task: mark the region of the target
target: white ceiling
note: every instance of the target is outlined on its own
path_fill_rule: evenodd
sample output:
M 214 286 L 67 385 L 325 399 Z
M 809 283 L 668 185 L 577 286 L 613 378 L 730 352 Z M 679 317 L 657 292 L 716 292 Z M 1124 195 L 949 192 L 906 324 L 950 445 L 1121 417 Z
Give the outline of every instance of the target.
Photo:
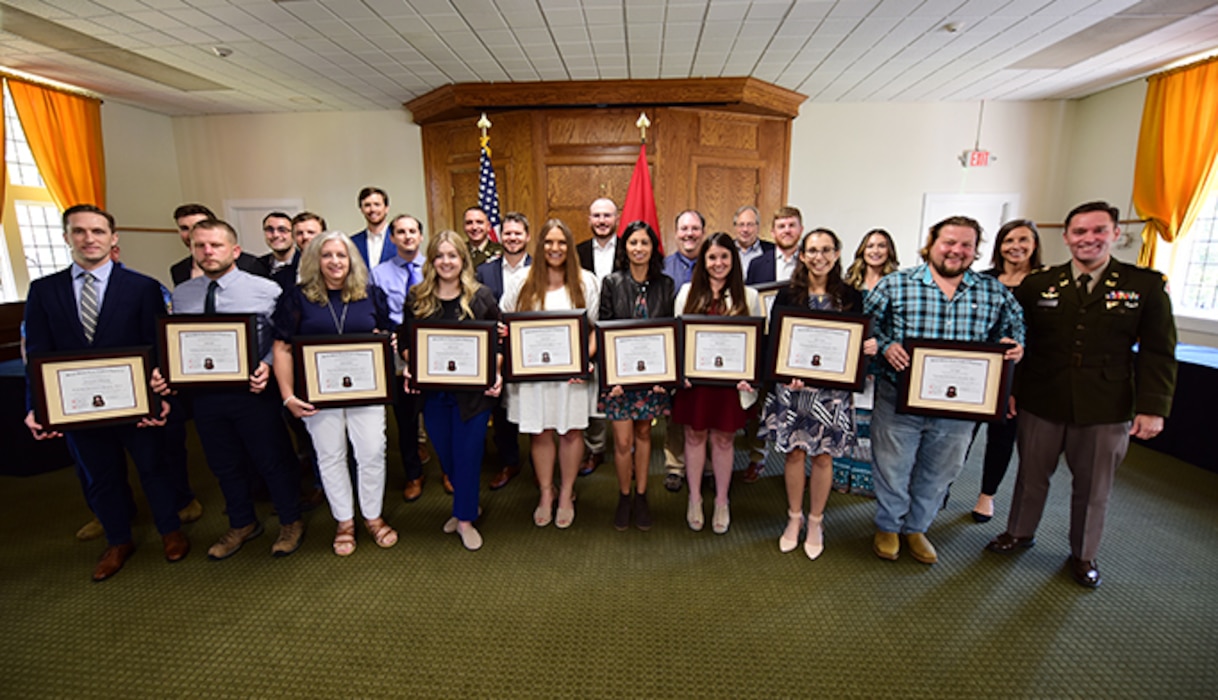
M 0 3 L 0 65 L 91 89 L 108 98 L 172 115 L 253 112 L 390 109 L 445 84 L 465 82 L 753 76 L 805 94 L 815 101 L 1021 100 L 1080 97 L 1145 74 L 1184 57 L 1218 48 L 1218 0 L 5 0 Z M 36 42 L 3 29 L 15 27 L 18 14 L 5 9 L 17 8 L 28 21 L 47 20 L 61 27 L 122 49 L 108 63 L 192 74 L 226 88 L 184 91 L 96 62 L 85 49 L 72 53 L 72 37 Z M 218 45 L 233 50 L 227 59 L 212 53 Z

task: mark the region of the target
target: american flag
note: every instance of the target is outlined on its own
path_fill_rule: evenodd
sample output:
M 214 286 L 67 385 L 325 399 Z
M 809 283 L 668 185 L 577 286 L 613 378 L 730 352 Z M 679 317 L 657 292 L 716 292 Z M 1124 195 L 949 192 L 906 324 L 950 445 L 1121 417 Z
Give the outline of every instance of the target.
M 480 157 L 479 190 L 478 206 L 487 214 L 491 228 L 489 235 L 492 241 L 498 242 L 501 223 L 499 197 L 497 191 L 496 178 L 488 148 L 483 144 Z

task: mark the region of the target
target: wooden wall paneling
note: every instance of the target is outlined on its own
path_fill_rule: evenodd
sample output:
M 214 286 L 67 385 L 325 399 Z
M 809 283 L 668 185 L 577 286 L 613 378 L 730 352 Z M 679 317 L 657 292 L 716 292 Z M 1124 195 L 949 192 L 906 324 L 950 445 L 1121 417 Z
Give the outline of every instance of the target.
M 510 211 L 519 211 L 532 218 L 531 212 L 536 209 L 540 189 L 534 168 L 537 151 L 533 128 L 533 111 L 526 110 L 488 115 L 493 124 L 490 134 L 491 138 L 492 160 L 496 173 L 499 190 L 501 214 Z
M 702 156 L 693 160 L 693 170 L 695 197 L 699 210 L 706 219 L 706 234 L 723 231 L 735 236 L 732 226 L 733 215 L 740 206 L 751 204 L 756 205 L 760 178 L 761 163 L 754 162 L 724 163 L 719 160 L 708 160 Z
M 767 164 L 760 172 L 760 191 L 758 197 L 758 207 L 761 213 L 761 223 L 760 228 L 765 238 L 772 239 L 769 234 L 770 226 L 774 212 L 780 207 L 789 204 L 799 207 L 799 202 L 788 202 L 787 195 L 790 149 L 790 122 L 785 120 L 762 118 L 759 133 L 759 150 L 766 158 Z M 814 220 L 809 221 L 810 213 L 801 207 L 805 228 L 815 227 Z
M 698 115 L 695 111 L 673 108 L 659 108 L 652 120 L 656 132 L 653 177 L 653 183 L 661 232 L 666 253 L 675 251 L 675 218 L 681 211 L 698 207 L 691 169 L 694 141 L 690 136 L 698 133 Z M 649 139 L 649 152 L 652 147 Z

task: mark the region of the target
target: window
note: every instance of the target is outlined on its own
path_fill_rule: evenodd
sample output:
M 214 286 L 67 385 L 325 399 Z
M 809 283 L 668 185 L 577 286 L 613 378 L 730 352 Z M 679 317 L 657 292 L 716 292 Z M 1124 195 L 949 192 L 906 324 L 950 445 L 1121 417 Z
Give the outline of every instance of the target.
M 1201 211 L 1188 231 L 1171 246 L 1160 245 L 1155 266 L 1164 271 L 1169 271 L 1169 286 L 1174 312 L 1181 328 L 1198 331 L 1215 332 L 1218 321 L 1218 186 L 1210 191 Z
M 62 237 L 61 213 L 53 201 L 37 168 L 8 90 L 6 83 L 4 87 L 5 153 L 9 183 L 5 189 L 4 214 L 0 230 L 4 237 L 4 244 L 0 249 L 0 301 L 14 301 L 22 297 L 30 281 L 65 268 L 71 264 L 70 251 Z M 24 266 L 14 263 L 24 260 Z

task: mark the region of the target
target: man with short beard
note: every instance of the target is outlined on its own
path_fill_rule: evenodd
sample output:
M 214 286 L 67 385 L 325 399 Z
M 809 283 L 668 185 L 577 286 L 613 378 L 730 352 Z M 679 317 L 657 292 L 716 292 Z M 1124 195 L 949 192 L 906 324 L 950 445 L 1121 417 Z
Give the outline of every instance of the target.
M 974 421 L 896 413 L 898 374 L 910 370 L 910 356 L 903 344 L 912 339 L 1013 344 L 1004 357 L 1017 362 L 1022 357 L 1025 332 L 1022 310 L 1012 295 L 996 278 L 970 271 L 981 236 L 981 225 L 970 217 L 952 216 L 932 226 L 922 255 L 926 263 L 885 276 L 865 299 L 864 312 L 873 318 L 872 330 L 881 351 L 874 362 L 878 373 L 871 430 L 877 512 L 873 550 L 880 559 L 897 560 L 900 549 L 900 535 L 905 535 L 913 559 L 925 564 L 937 563 L 937 553 L 925 534 L 942 505 L 947 489 L 962 468 Z
M 802 216 L 799 209 L 790 205 L 779 208 L 775 213 L 772 222 L 771 232 L 774 242 L 771 253 L 757 256 L 751 263 L 743 267 L 746 271 L 745 284 L 754 285 L 789 280 L 796 266 L 797 258 L 796 252 L 803 233 Z
M 205 219 L 216 219 L 215 214 L 205 205 L 194 203 L 179 205 L 173 213 L 176 227 L 184 246 L 190 249 L 189 232 L 196 223 Z M 193 256 L 190 254 L 170 267 L 171 282 L 176 286 L 189 279 L 202 276 L 203 272 L 195 263 Z M 270 277 L 269 268 L 255 256 L 242 252 L 236 262 L 239 269 L 263 277 Z
M 279 270 L 289 265 L 298 257 L 299 253 L 293 240 L 291 218 L 286 213 L 277 211 L 266 215 L 262 222 L 264 236 L 270 252 L 258 258 L 265 265 L 272 275 Z

